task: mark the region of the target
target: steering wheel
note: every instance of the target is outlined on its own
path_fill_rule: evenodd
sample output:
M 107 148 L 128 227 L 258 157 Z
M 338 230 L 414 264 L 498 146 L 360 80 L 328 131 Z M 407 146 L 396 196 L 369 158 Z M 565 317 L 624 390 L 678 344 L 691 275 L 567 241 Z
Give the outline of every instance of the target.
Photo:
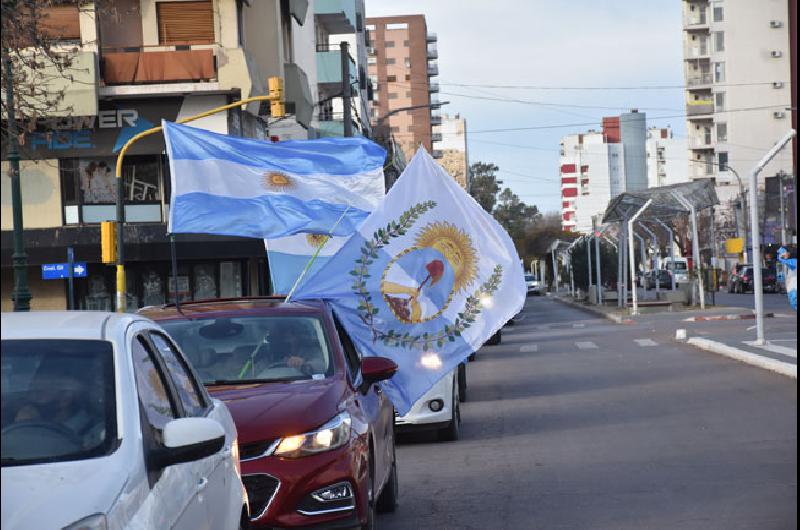
M 4 437 L 16 431 L 28 429 L 29 430 L 41 429 L 50 431 L 54 434 L 61 437 L 65 441 L 79 448 L 83 445 L 78 435 L 68 428 L 58 423 L 50 421 L 37 419 L 37 420 L 24 421 L 11 424 L 4 428 L 0 432 Z
M 272 362 L 265 367 L 262 372 L 270 369 L 283 367 L 287 368 L 291 368 L 296 370 L 300 372 L 304 375 L 311 376 L 313 372 L 313 368 L 310 362 L 306 361 L 298 368 L 293 366 L 289 365 L 285 359 L 280 361 Z

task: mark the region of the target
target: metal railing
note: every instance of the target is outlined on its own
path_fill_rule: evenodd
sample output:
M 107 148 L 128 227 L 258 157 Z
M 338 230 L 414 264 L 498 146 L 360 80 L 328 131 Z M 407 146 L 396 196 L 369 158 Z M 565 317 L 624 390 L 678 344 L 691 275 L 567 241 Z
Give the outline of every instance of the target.
M 709 85 L 713 83 L 713 77 L 711 73 L 701 73 L 692 75 L 687 78 L 687 86 Z

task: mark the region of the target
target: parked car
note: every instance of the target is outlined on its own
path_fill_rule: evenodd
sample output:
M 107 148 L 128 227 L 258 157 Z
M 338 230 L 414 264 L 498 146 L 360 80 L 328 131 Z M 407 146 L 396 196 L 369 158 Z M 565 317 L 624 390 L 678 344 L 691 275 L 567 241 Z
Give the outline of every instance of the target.
M 234 529 L 247 522 L 248 510 L 240 475 L 235 425 L 224 403 L 210 397 L 170 337 L 152 321 L 132 315 L 75 311 L 2 314 L 2 529 L 39 528 L 94 529 L 121 528 Z
M 667 258 L 664 262 L 664 268 L 676 277 L 675 278 L 676 284 L 684 283 L 688 281 L 689 277 L 688 259 L 683 257 L 677 257 L 673 258 Z
M 407 414 L 403 416 L 396 416 L 395 422 L 398 432 L 436 431 L 439 441 L 454 441 L 459 439 L 461 418 L 460 413 L 460 386 L 458 382 L 458 369 L 454 369 L 438 381 L 429 391 L 416 401 Z
M 645 290 L 655 289 L 657 281 L 660 289 L 671 289 L 671 272 L 665 269 L 655 269 L 648 272 L 645 278 Z
M 538 278 L 534 275 L 530 274 L 527 274 L 524 276 L 527 287 L 527 296 L 533 295 L 540 296 L 542 295 L 542 285 Z
M 741 293 L 753 291 L 754 271 L 753 267 L 743 268 L 735 281 L 734 292 Z M 765 268 L 761 268 L 762 280 L 762 287 L 765 292 L 778 292 L 778 285 L 776 276 L 774 272 Z
M 737 292 L 736 290 L 738 287 L 737 283 L 741 281 L 740 278 L 743 270 L 747 268 L 752 268 L 752 264 L 736 264 L 731 270 L 729 274 L 728 281 L 728 292 L 731 293 Z
M 398 368 L 393 361 L 380 357 L 362 357 L 347 334 L 324 301 L 285 302 L 281 297 L 264 297 L 183 303 L 179 310 L 173 305 L 141 309 L 142 313 L 159 322 L 183 348 L 212 395 L 224 400 L 230 409 L 239 432 L 242 477 L 250 502 L 252 527 L 305 527 L 315 525 L 373 528 L 376 511 L 394 511 L 398 494 L 394 441 L 394 407 L 376 383 L 391 377 Z

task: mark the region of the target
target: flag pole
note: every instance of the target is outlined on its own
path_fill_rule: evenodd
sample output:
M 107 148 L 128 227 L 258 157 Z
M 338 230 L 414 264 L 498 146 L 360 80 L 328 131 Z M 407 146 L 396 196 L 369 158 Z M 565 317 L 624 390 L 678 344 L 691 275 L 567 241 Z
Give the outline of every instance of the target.
M 284 302 L 289 302 L 292 296 L 307 272 L 310 268 L 316 259 L 324 245 L 325 245 L 338 225 L 342 220 L 350 209 L 350 205 L 348 205 L 334 225 L 332 227 L 327 238 L 319 245 L 304 268 L 301 272 L 290 291 L 286 297 Z

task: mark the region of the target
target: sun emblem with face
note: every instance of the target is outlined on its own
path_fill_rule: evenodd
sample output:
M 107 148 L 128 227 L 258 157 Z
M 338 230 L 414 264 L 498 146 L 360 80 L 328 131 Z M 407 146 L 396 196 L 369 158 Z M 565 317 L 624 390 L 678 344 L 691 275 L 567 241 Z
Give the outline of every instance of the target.
M 275 171 L 265 173 L 262 177 L 262 186 L 268 190 L 273 191 L 285 191 L 294 187 L 295 184 L 290 176 L 284 173 Z
M 403 251 L 391 260 L 384 271 L 381 283 L 381 290 L 383 298 L 397 319 L 405 323 L 421 323 L 437 318 L 449 305 L 454 295 L 468 288 L 474 281 L 477 275 L 477 256 L 470 237 L 456 226 L 446 222 L 433 222 L 423 228 L 417 236 L 414 246 Z
M 312 234 L 310 233 L 306 235 L 306 241 L 310 247 L 315 248 L 315 249 L 321 245 L 327 242 L 330 236 L 323 234 Z

